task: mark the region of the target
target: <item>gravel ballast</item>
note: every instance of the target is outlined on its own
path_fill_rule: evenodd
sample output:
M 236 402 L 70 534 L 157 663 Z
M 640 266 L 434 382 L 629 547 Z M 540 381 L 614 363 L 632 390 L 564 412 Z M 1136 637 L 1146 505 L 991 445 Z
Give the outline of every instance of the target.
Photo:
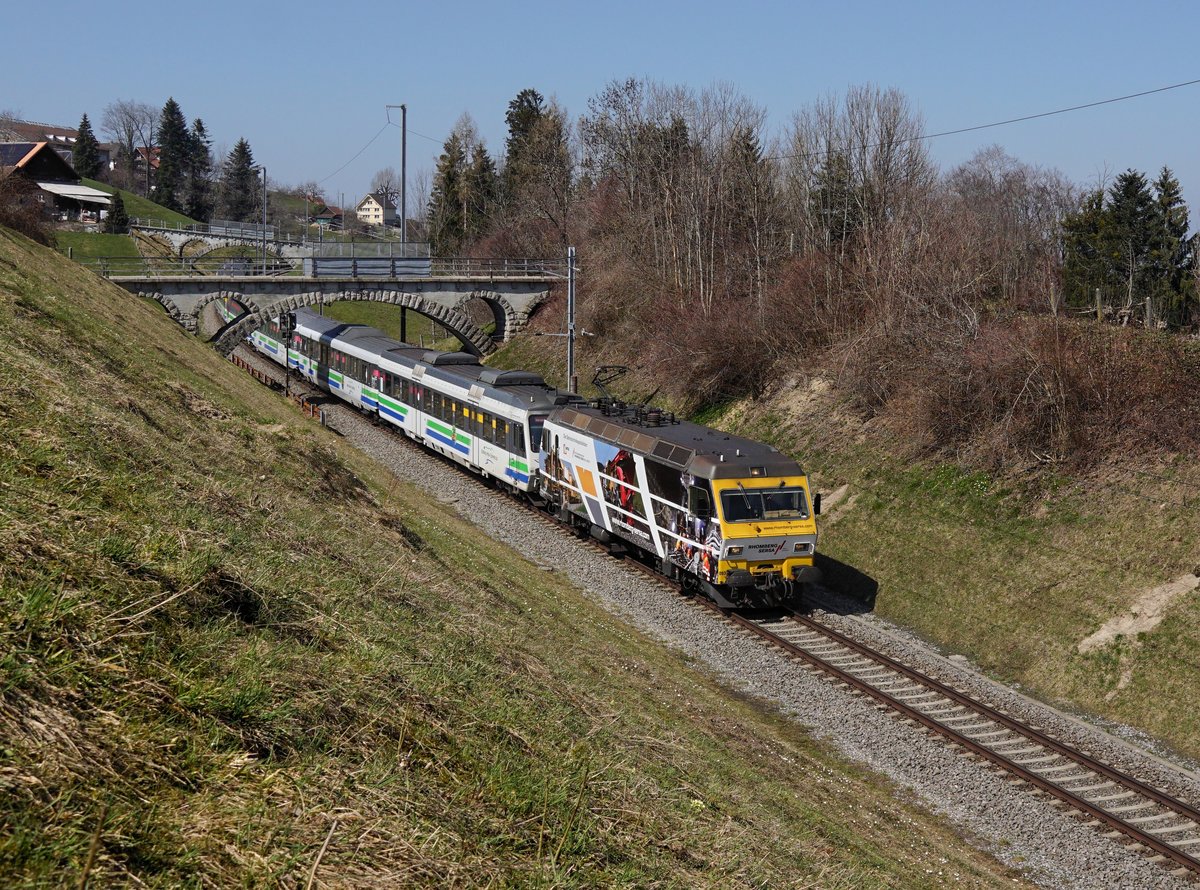
M 375 458 L 398 476 L 448 503 L 485 533 L 517 549 L 536 564 L 559 572 L 612 612 L 706 666 L 726 684 L 772 704 L 847 755 L 884 774 L 951 819 L 967 837 L 1041 886 L 1079 888 L 1193 888 L 1195 884 L 1123 847 L 1129 840 L 1108 838 L 1043 793 L 1036 792 L 1003 772 L 965 757 L 963 750 L 908 724 L 741 633 L 636 571 L 559 531 L 554 530 L 462 472 L 406 441 L 403 435 L 375 424 L 348 406 L 326 405 L 326 420 L 353 445 Z M 1044 706 L 973 671 L 960 660 L 949 660 L 921 641 L 872 616 L 842 614 L 850 604 L 841 603 L 815 617 L 900 660 L 1051 732 L 1057 737 L 1186 800 L 1200 800 L 1200 780 L 1156 756 L 1070 716 Z M 282 369 L 241 347 L 239 355 L 281 378 Z

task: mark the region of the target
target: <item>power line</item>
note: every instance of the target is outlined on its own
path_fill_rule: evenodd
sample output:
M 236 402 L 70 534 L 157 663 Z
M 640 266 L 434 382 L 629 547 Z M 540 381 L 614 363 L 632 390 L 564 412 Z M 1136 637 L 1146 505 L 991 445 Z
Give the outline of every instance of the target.
M 897 140 L 892 143 L 876 143 L 866 147 L 877 148 L 887 144 L 899 145 L 998 127 L 1115 103 L 1199 84 L 1200 78 L 1184 82 L 1121 96 L 1039 113 L 1022 116 L 1005 120 L 923 135 Z M 821 156 L 825 152 L 813 152 L 772 156 L 763 160 L 807 159 Z
M 427 140 L 436 144 L 443 144 L 442 141 L 416 131 L 409 127 L 407 132 L 411 135 L 414 135 Z M 389 121 L 389 124 L 394 127 L 399 127 L 399 124 Z
M 379 137 L 386 130 L 388 126 L 396 126 L 388 122 L 383 125 L 380 129 L 356 154 L 340 167 L 328 176 L 318 181 L 317 185 L 322 184 L 340 173 L 361 156 Z

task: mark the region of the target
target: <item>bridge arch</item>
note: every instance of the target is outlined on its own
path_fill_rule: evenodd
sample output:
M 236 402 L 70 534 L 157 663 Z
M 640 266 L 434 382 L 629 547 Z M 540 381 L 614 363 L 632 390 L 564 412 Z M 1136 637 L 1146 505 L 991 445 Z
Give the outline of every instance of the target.
M 455 308 L 450 309 L 415 294 L 398 291 L 373 290 L 357 292 L 345 292 L 332 295 L 317 292 L 292 295 L 266 305 L 234 292 L 224 292 L 207 295 L 197 306 L 197 314 L 192 320 L 194 326 L 200 309 L 217 299 L 229 296 L 239 301 L 250 311 L 245 315 L 228 323 L 211 340 L 223 354 L 228 354 L 253 330 L 279 314 L 304 307 L 338 301 L 364 301 L 388 303 L 412 310 L 437 322 L 459 339 L 464 350 L 479 356 L 485 355 L 496 349 L 492 338 Z
M 454 305 L 453 309 L 465 318 L 470 318 L 468 307 L 472 302 L 478 301 L 484 304 L 491 312 L 494 325 L 492 339 L 496 341 L 507 341 L 525 320 L 504 295 L 488 290 L 476 290 L 463 294 Z

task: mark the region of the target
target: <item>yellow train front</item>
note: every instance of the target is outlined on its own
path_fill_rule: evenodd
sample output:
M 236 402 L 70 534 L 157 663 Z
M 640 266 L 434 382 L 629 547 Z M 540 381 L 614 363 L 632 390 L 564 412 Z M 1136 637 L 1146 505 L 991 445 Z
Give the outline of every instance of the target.
M 606 542 L 617 542 L 658 558 L 661 570 L 727 608 L 799 605 L 804 585 L 820 580 L 814 562 L 817 540 L 815 516 L 819 511 L 819 496 L 813 496 L 801 465 L 771 446 L 673 418 L 670 413 L 603 400 L 592 404 L 557 407 L 547 419 L 541 442 L 541 494 L 560 515 Z

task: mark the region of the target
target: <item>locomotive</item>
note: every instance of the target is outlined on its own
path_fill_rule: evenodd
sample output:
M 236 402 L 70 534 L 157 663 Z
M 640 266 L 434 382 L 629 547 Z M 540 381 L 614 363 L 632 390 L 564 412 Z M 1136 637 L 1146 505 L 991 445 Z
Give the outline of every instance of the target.
M 820 580 L 814 563 L 820 502 L 800 465 L 773 447 L 675 418 L 674 414 L 643 405 L 628 405 L 606 395 L 593 401 L 549 386 L 535 373 L 486 367 L 469 353 L 426 350 L 391 339 L 374 327 L 343 323 L 302 308 L 272 320 L 247 338 L 253 348 L 318 386 L 476 474 L 527 497 L 563 521 L 618 550 L 631 548 L 656 562 L 661 572 L 727 608 L 798 605 L 804 586 Z

